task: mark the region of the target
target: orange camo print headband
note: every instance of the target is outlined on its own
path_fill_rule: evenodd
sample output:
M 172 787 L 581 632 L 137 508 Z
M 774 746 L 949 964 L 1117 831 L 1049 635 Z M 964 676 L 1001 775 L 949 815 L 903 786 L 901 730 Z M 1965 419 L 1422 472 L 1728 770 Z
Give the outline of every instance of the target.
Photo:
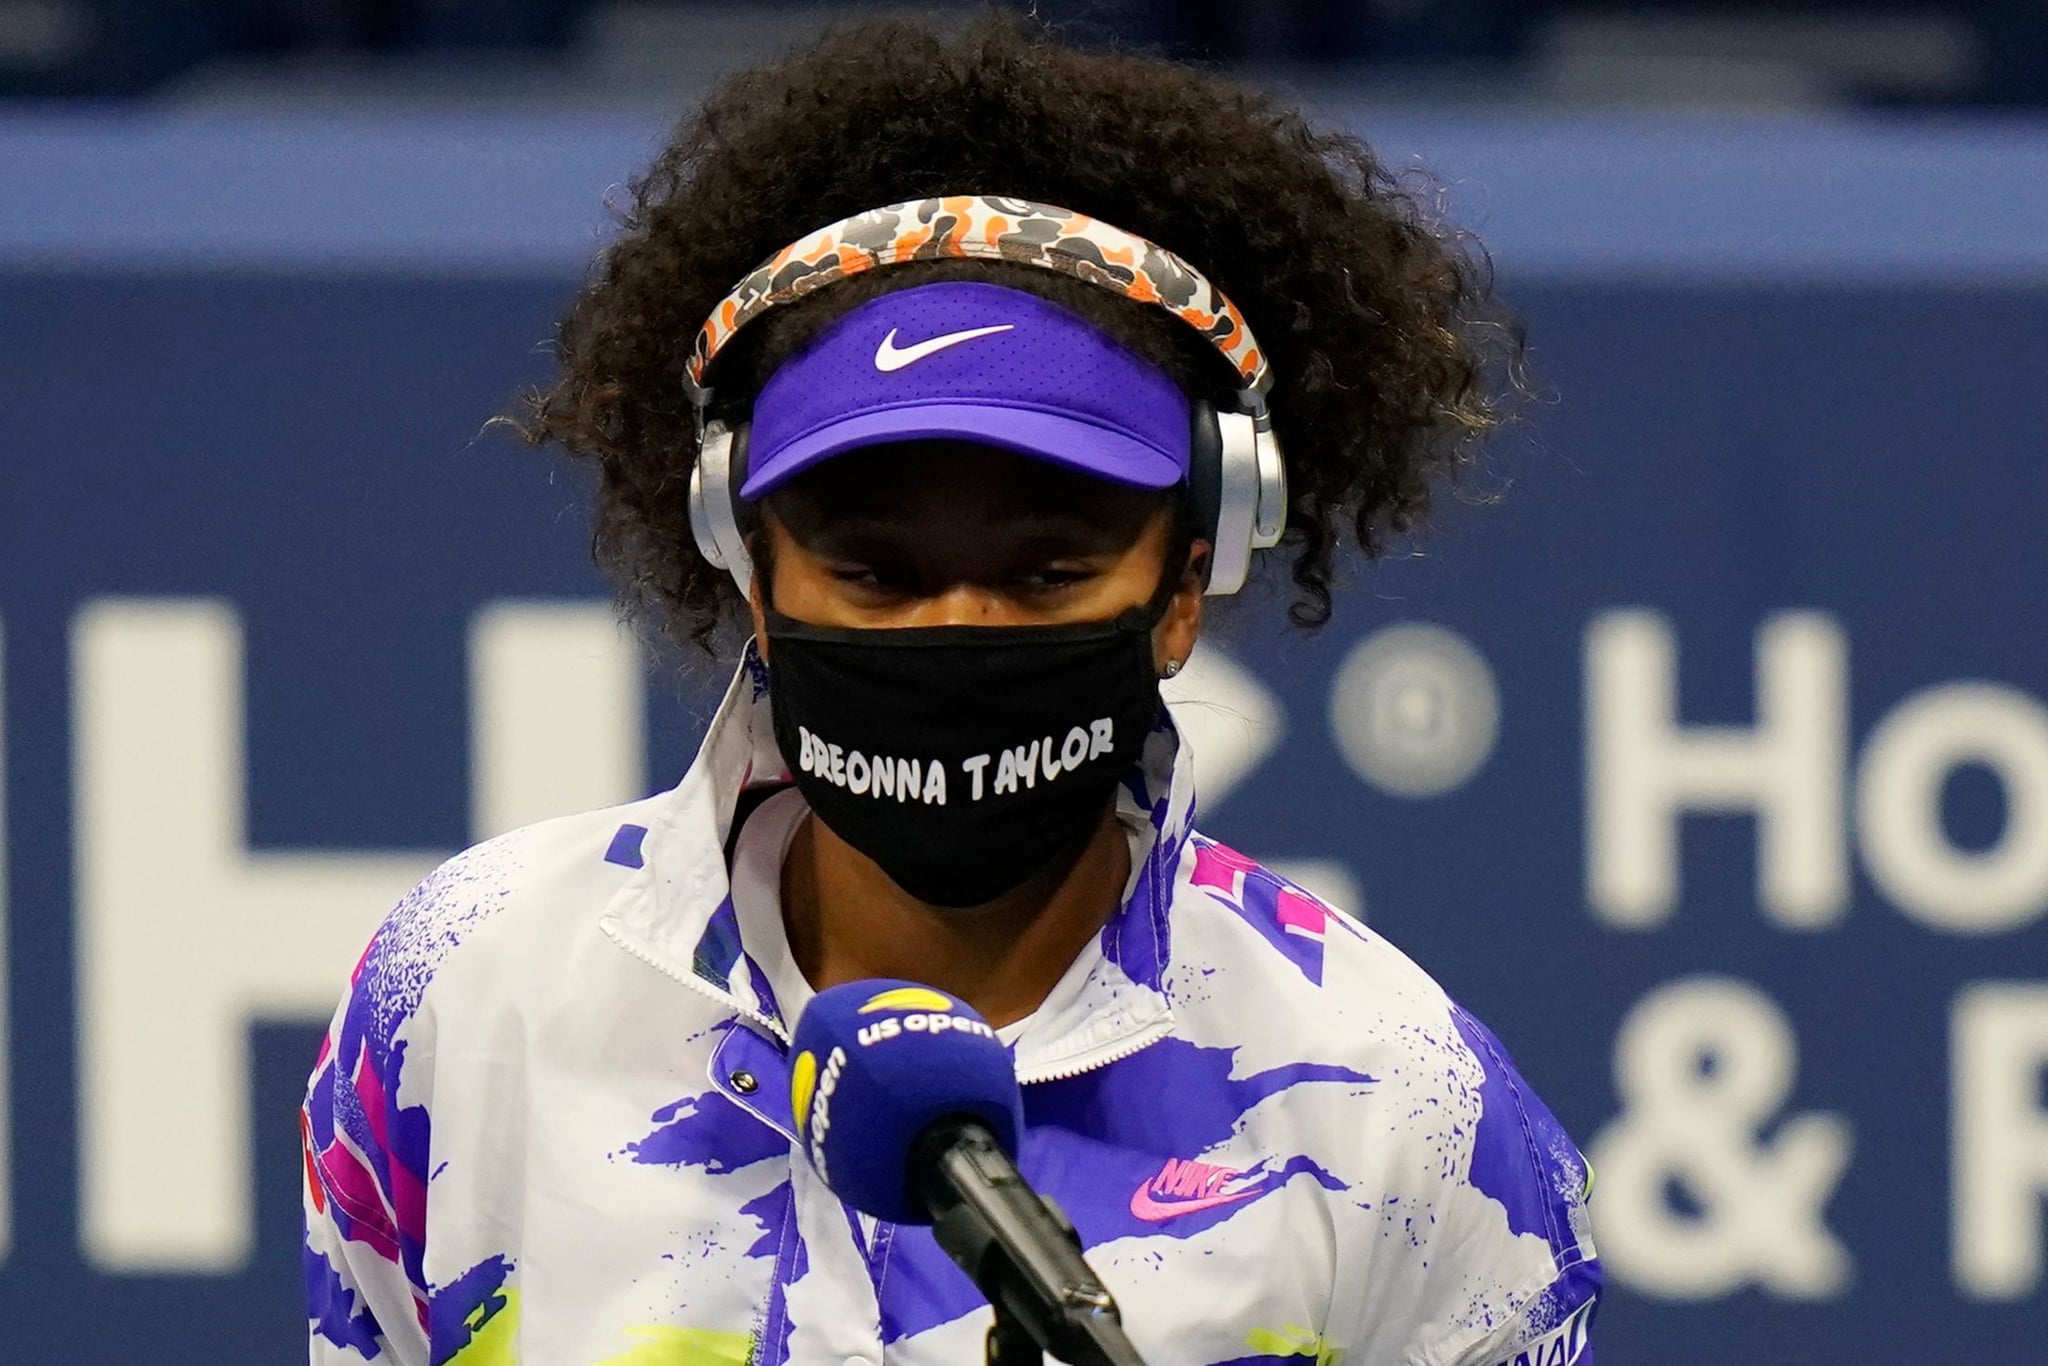
M 1262 396 L 1272 383 L 1268 364 L 1237 307 L 1199 271 L 1172 251 L 1085 214 L 1028 200 L 977 196 L 943 196 L 872 209 L 824 227 L 783 248 L 746 275 L 715 308 L 695 338 L 687 374 L 699 395 L 711 363 L 743 325 L 775 306 L 799 299 L 816 289 L 880 266 L 939 259 L 987 259 L 1052 269 L 1165 309 L 1196 329 L 1234 366 L 1247 392 Z

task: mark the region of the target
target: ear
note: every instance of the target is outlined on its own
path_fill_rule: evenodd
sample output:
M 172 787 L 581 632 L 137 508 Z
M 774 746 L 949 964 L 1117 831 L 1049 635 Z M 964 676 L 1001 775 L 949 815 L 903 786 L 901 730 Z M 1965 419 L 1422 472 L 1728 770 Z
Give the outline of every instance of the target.
M 1169 599 L 1165 612 L 1153 633 L 1155 664 L 1162 676 L 1170 666 L 1177 668 L 1185 664 L 1192 653 L 1200 631 L 1205 601 L 1204 583 L 1212 545 L 1207 539 L 1193 540 L 1180 580 Z

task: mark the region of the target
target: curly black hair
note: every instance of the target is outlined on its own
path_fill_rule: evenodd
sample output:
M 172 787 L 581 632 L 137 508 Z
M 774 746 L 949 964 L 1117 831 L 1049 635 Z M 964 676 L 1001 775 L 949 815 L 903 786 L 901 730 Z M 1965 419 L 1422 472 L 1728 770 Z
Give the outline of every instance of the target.
M 686 491 L 696 451 L 696 420 L 684 381 L 685 361 L 702 321 L 739 278 L 772 253 L 823 225 L 887 203 L 978 192 L 1060 205 L 1147 237 L 1191 261 L 1236 303 L 1266 350 L 1275 378 L 1269 401 L 1287 460 L 1293 620 L 1312 627 L 1329 619 L 1333 554 L 1344 526 L 1372 557 L 1426 512 L 1431 491 L 1471 461 L 1476 441 L 1504 420 L 1520 332 L 1493 301 L 1487 261 L 1468 238 L 1443 228 L 1357 138 L 1312 126 L 1301 112 L 1270 97 L 1166 60 L 1074 50 L 1029 21 L 990 15 L 951 35 L 913 19 L 868 20 L 835 29 L 807 50 L 728 80 L 688 117 L 631 193 L 621 229 L 558 328 L 559 376 L 527 399 L 522 430 L 597 468 L 593 552 L 631 611 L 702 647 L 743 606 L 728 576 L 700 557 L 688 526 Z M 712 382 L 721 401 L 746 404 L 768 374 L 836 315 L 879 292 L 942 278 L 995 279 L 1077 310 L 1203 397 L 1228 394 L 1234 373 L 1194 330 L 1159 309 L 1049 270 L 995 262 L 947 261 L 870 271 L 762 316 L 720 356 Z

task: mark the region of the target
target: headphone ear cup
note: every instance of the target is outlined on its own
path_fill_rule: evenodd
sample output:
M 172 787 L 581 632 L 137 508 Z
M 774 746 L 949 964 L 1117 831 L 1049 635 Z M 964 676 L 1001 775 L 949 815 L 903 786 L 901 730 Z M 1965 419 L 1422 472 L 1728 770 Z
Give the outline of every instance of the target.
M 696 548 L 703 559 L 717 568 L 726 568 L 723 551 L 712 528 L 707 510 L 705 490 L 705 454 L 714 438 L 708 428 L 705 437 L 700 443 L 699 457 L 692 469 L 688 486 L 687 507 L 690 526 Z
M 744 479 L 748 423 L 732 425 L 715 420 L 706 425 L 689 483 L 688 511 L 692 534 L 700 553 L 707 562 L 730 572 L 743 597 L 750 594 L 752 570 L 739 520 L 742 507 L 737 492 Z
M 1271 424 L 1269 412 L 1262 405 L 1253 415 L 1255 435 L 1255 458 L 1258 484 L 1255 515 L 1251 535 L 1252 549 L 1268 549 L 1278 545 L 1286 530 L 1288 510 L 1288 484 L 1285 462 L 1279 439 Z
M 1210 422 L 1216 433 L 1215 511 L 1210 577 L 1206 592 L 1210 595 L 1232 595 L 1242 587 L 1248 575 L 1259 508 L 1260 486 L 1256 423 L 1250 413 L 1214 411 Z

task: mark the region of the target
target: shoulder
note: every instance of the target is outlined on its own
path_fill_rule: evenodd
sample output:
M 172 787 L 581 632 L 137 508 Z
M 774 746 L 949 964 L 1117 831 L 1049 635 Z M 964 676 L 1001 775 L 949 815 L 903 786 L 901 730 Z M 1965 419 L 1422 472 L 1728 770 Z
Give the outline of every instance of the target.
M 1401 1095 L 1414 1101 L 1413 1133 L 1458 1156 L 1469 1184 L 1506 1206 L 1511 1227 L 1540 1233 L 1560 1248 L 1582 1239 L 1583 1212 L 1550 1198 L 1560 1191 L 1582 1192 L 1586 1180 L 1583 1159 L 1562 1126 L 1521 1074 L 1501 1040 L 1395 944 L 1298 885 L 1214 840 L 1196 834 L 1184 855 L 1173 907 L 1170 990 L 1177 1016 L 1198 1032 L 1228 1037 L 1244 1062 L 1262 1065 L 1304 1061 L 1340 1064 L 1371 1076 L 1379 1096 Z
M 641 843 L 673 817 L 673 792 L 637 803 L 543 822 L 491 839 L 448 859 L 396 902 L 360 957 L 315 1062 L 301 1115 L 309 1227 L 345 1249 L 361 1243 L 374 1256 L 359 1260 L 373 1278 L 397 1266 L 419 1305 L 428 1295 L 427 1190 L 445 1151 L 478 1152 L 477 1135 L 519 1104 L 534 1016 L 560 1017 L 563 1002 L 616 1001 L 616 983 L 591 964 L 627 963 L 627 956 L 582 951 L 601 932 L 600 917 L 631 880 L 649 875 Z M 467 1226 L 458 1214 L 452 1225 L 460 1248 Z
M 1337 1204 L 1358 1210 L 1352 1224 L 1374 1247 L 1374 1275 L 1396 1283 L 1413 1274 L 1416 1302 L 1434 1301 L 1462 1343 L 1441 1358 L 1464 1361 L 1467 1351 L 1559 1330 L 1597 1291 L 1598 1275 L 1585 1201 L 1589 1176 L 1578 1147 L 1513 1062 L 1504 1044 L 1396 945 L 1293 882 L 1216 842 L 1195 835 L 1184 854 L 1173 906 L 1170 990 L 1178 1029 L 1234 1048 L 1239 1072 L 1306 1066 L 1363 1079 L 1360 1084 L 1302 1095 L 1295 1106 L 1305 1139 L 1326 1155 Z M 1387 1255 L 1406 1263 L 1390 1276 Z
M 515 1015 L 536 984 L 561 977 L 562 946 L 578 925 L 594 927 L 602 908 L 638 862 L 638 838 L 658 816 L 660 797 L 646 802 L 544 822 L 487 841 L 448 859 L 401 898 L 374 932 L 355 966 L 315 1061 L 303 1119 L 308 1171 L 321 1173 L 337 1207 L 372 1229 L 378 1189 L 389 1208 L 404 1207 L 404 1181 L 425 1182 L 428 1135 L 426 1102 L 434 1087 L 436 1055 L 447 1041 L 443 1022 L 452 1015 L 474 1030 L 480 1017 Z M 457 1004 L 453 1011 L 440 1008 L 452 976 Z M 397 1255 L 398 1225 L 385 1240 Z
M 1181 855 L 1171 912 L 1171 988 L 1177 1011 L 1185 1004 L 1198 1017 L 1216 1013 L 1250 1036 L 1242 1042 L 1256 1050 L 1265 1036 L 1286 1037 L 1295 1048 L 1365 1050 L 1390 1059 L 1400 1053 L 1417 1063 L 1439 1056 L 1469 1058 L 1473 1050 L 1458 1026 L 1455 1006 L 1437 982 L 1395 945 L 1300 885 L 1213 839 L 1194 833 Z
M 578 933 L 594 930 L 598 914 L 642 863 L 641 842 L 663 817 L 667 793 L 644 801 L 535 823 L 481 843 L 445 861 L 401 898 L 377 927 L 352 976 L 349 994 L 358 1007 L 371 1006 L 379 1034 L 388 1040 L 400 1024 L 416 1014 L 454 964 L 476 965 L 478 978 L 498 979 L 527 965 L 544 966 Z

